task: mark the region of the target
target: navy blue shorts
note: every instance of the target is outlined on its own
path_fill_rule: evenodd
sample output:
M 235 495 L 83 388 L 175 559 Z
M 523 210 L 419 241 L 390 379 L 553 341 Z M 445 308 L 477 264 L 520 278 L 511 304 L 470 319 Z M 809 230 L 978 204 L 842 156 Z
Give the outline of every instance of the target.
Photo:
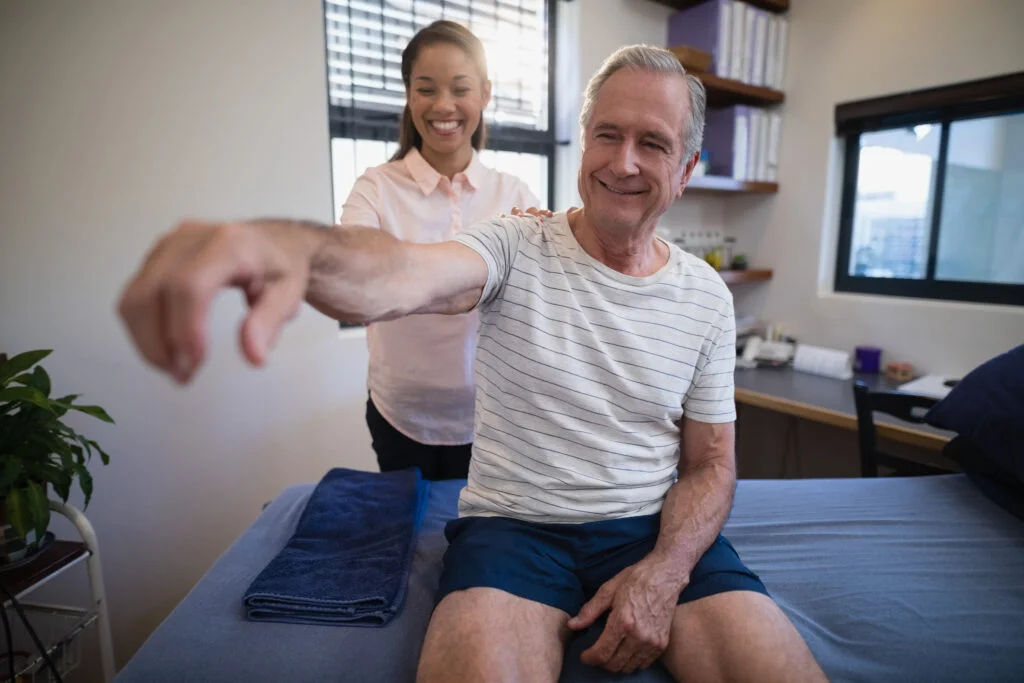
M 476 587 L 490 587 L 554 607 L 574 616 L 602 585 L 624 569 L 637 563 L 654 549 L 660 527 L 660 514 L 579 524 L 538 524 L 497 517 L 464 517 L 447 523 L 445 534 L 450 544 L 444 556 L 444 566 L 437 598 L 438 603 L 451 592 Z M 688 584 L 680 594 L 678 605 L 732 590 L 747 590 L 769 595 L 759 577 L 744 566 L 732 545 L 721 534 L 694 567 Z

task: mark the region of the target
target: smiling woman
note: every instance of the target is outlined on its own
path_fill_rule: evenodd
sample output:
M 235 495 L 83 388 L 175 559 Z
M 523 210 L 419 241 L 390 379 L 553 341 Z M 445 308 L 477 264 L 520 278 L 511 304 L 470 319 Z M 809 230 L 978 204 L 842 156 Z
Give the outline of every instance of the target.
M 447 170 L 457 171 L 466 167 L 475 150 L 483 149 L 486 138 L 486 128 L 481 114 L 491 99 L 491 84 L 487 77 L 487 65 L 483 45 L 469 30 L 454 22 L 438 21 L 417 33 L 402 55 L 402 79 L 408 95 L 401 123 L 399 149 L 392 159 L 402 159 L 415 147 L 432 166 L 443 173 Z M 450 167 L 441 169 L 440 164 Z
M 505 0 L 404 0 L 400 3 L 359 0 L 324 0 L 327 76 L 329 97 L 335 205 L 339 210 L 359 174 L 390 159 L 398 148 L 400 121 L 407 102 L 407 89 L 402 77 L 402 52 L 418 32 L 436 19 L 450 20 L 469 30 L 484 45 L 488 79 L 492 81 L 492 96 L 483 114 L 487 124 L 486 147 L 478 150 L 483 163 L 514 174 L 526 182 L 534 194 L 552 204 L 555 172 L 554 77 L 556 58 L 557 0 L 523 0 L 511 4 Z
M 514 209 L 542 205 L 521 179 L 488 168 L 479 160 L 486 136 L 483 112 L 492 97 L 483 45 L 469 29 L 450 21 L 437 21 L 418 32 L 402 53 L 401 74 L 407 97 L 402 113 L 398 149 L 389 162 L 368 170 L 356 181 L 345 203 L 340 221 L 343 227 L 361 226 L 379 229 L 411 242 L 434 243 L 452 239 L 463 228 Z M 367 333 L 370 354 L 366 418 L 381 471 L 417 466 L 426 479 L 466 478 L 468 471 L 475 391 L 472 369 L 478 322 L 476 313 L 457 315 L 423 315 L 370 324 Z

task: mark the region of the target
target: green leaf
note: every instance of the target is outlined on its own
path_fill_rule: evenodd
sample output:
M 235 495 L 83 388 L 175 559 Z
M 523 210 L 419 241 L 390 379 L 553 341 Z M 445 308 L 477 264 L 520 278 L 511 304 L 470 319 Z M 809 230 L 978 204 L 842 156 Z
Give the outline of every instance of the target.
M 69 470 L 74 466 L 74 452 L 78 447 L 68 443 L 59 436 L 52 434 L 41 434 L 36 437 L 40 443 L 44 445 L 51 453 L 59 457 L 62 467 Z
M 32 376 L 28 384 L 28 386 L 35 388 L 48 397 L 51 390 L 51 381 L 49 375 L 42 366 L 36 366 L 33 371 Z
M 0 495 L 2 495 L 7 491 L 12 488 L 20 475 L 23 467 L 21 460 L 16 458 L 12 455 L 0 455 L 0 460 L 2 460 L 2 464 L 0 464 Z
M 72 394 L 52 401 L 53 408 L 55 413 L 58 417 L 62 417 L 67 411 L 71 409 L 74 400 L 81 396 L 77 394 Z
M 32 481 L 41 484 L 48 484 L 73 474 L 74 469 L 66 471 L 62 469 L 59 465 L 47 462 L 33 462 L 26 465 L 23 471 L 23 479 L 27 481 Z
M 7 360 L 7 362 L 0 365 L 0 387 L 6 386 L 10 379 L 30 368 L 37 363 L 52 353 L 52 350 L 37 350 L 21 353 Z
M 81 445 L 85 452 L 86 458 L 83 459 L 79 453 L 78 463 L 83 463 L 92 458 L 92 448 L 89 440 L 84 436 L 80 434 L 74 433 L 74 439 Z
M 30 518 L 28 495 L 24 489 L 15 489 L 8 493 L 5 499 L 6 503 L 6 518 L 22 540 L 26 540 L 27 534 L 32 526 Z
M 70 492 L 73 479 L 71 474 L 71 470 L 61 470 L 52 474 L 49 479 L 49 483 L 53 486 L 55 493 L 60 497 L 62 501 L 67 502 Z
M 78 477 L 80 487 L 85 497 L 83 509 L 87 508 L 93 491 L 93 480 L 91 475 L 84 466 L 77 466 L 76 470 Z
M 102 461 L 104 465 L 108 465 L 110 460 L 109 456 L 99 445 L 96 441 L 92 440 L 87 440 L 87 442 L 94 450 L 100 454 Z
M 37 406 L 46 410 L 51 413 L 55 412 L 50 400 L 41 392 L 37 389 L 26 386 L 24 387 L 9 387 L 0 389 L 0 404 L 11 402 L 26 402 Z
M 85 413 L 109 423 L 113 424 L 114 420 L 109 416 L 103 408 L 93 405 L 85 406 L 69 405 L 73 409 Z
M 28 492 L 30 517 L 37 534 L 37 538 L 42 539 L 48 527 L 50 519 L 50 509 L 43 485 L 42 487 L 38 482 L 30 481 L 28 485 Z

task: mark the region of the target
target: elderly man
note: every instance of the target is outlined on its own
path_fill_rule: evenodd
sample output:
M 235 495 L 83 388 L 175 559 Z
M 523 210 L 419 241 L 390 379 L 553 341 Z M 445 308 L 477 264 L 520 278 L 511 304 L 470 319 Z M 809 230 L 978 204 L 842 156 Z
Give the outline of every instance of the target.
M 705 92 L 669 52 L 635 45 L 612 54 L 588 85 L 581 120 L 583 155 L 578 181 L 584 208 L 546 217 L 497 218 L 462 232 L 455 241 L 425 245 L 403 243 L 378 230 L 329 230 L 315 224 L 270 220 L 223 224 L 186 223 L 161 241 L 123 295 L 121 312 L 145 358 L 183 382 L 190 380 L 204 357 L 204 322 L 212 296 L 226 285 L 244 288 L 252 308 L 241 331 L 244 354 L 255 364 L 263 364 L 280 328 L 304 300 L 334 319 L 372 321 L 419 313 L 481 312 L 476 431 L 469 481 L 459 499 L 459 518 L 448 525 L 445 567 L 419 666 L 420 681 L 557 681 L 569 634 L 609 615 L 600 639 L 582 655 L 585 662 L 623 673 L 647 667 L 660 659 L 677 680 L 824 680 L 823 674 L 802 639 L 720 532 L 730 509 L 734 487 L 734 317 L 730 293 L 710 266 L 655 237 L 657 220 L 682 193 L 700 154 Z

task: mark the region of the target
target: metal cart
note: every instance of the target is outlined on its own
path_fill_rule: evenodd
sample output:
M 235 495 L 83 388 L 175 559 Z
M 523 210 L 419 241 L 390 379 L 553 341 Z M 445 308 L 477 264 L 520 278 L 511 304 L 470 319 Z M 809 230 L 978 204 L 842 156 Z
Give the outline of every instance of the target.
M 21 570 L 9 588 L 25 611 L 62 678 L 78 666 L 80 659 L 79 634 L 94 625 L 98 630 L 102 674 L 105 683 L 112 683 L 115 673 L 112 640 L 96 535 L 88 519 L 74 506 L 58 501 L 50 500 L 50 509 L 68 519 L 76 527 L 82 542 L 56 540 Z M 87 567 L 91 602 L 85 607 L 47 604 L 25 601 L 25 597 L 51 580 L 83 562 Z M 40 683 L 53 680 L 44 659 L 26 635 L 18 633 L 14 655 L 17 682 Z M 7 680 L 7 664 L 4 660 L 0 665 L 0 680 Z M 0 609 L 10 610 L 13 603 L 5 598 Z M 7 618 L 12 625 L 19 620 L 12 610 Z

